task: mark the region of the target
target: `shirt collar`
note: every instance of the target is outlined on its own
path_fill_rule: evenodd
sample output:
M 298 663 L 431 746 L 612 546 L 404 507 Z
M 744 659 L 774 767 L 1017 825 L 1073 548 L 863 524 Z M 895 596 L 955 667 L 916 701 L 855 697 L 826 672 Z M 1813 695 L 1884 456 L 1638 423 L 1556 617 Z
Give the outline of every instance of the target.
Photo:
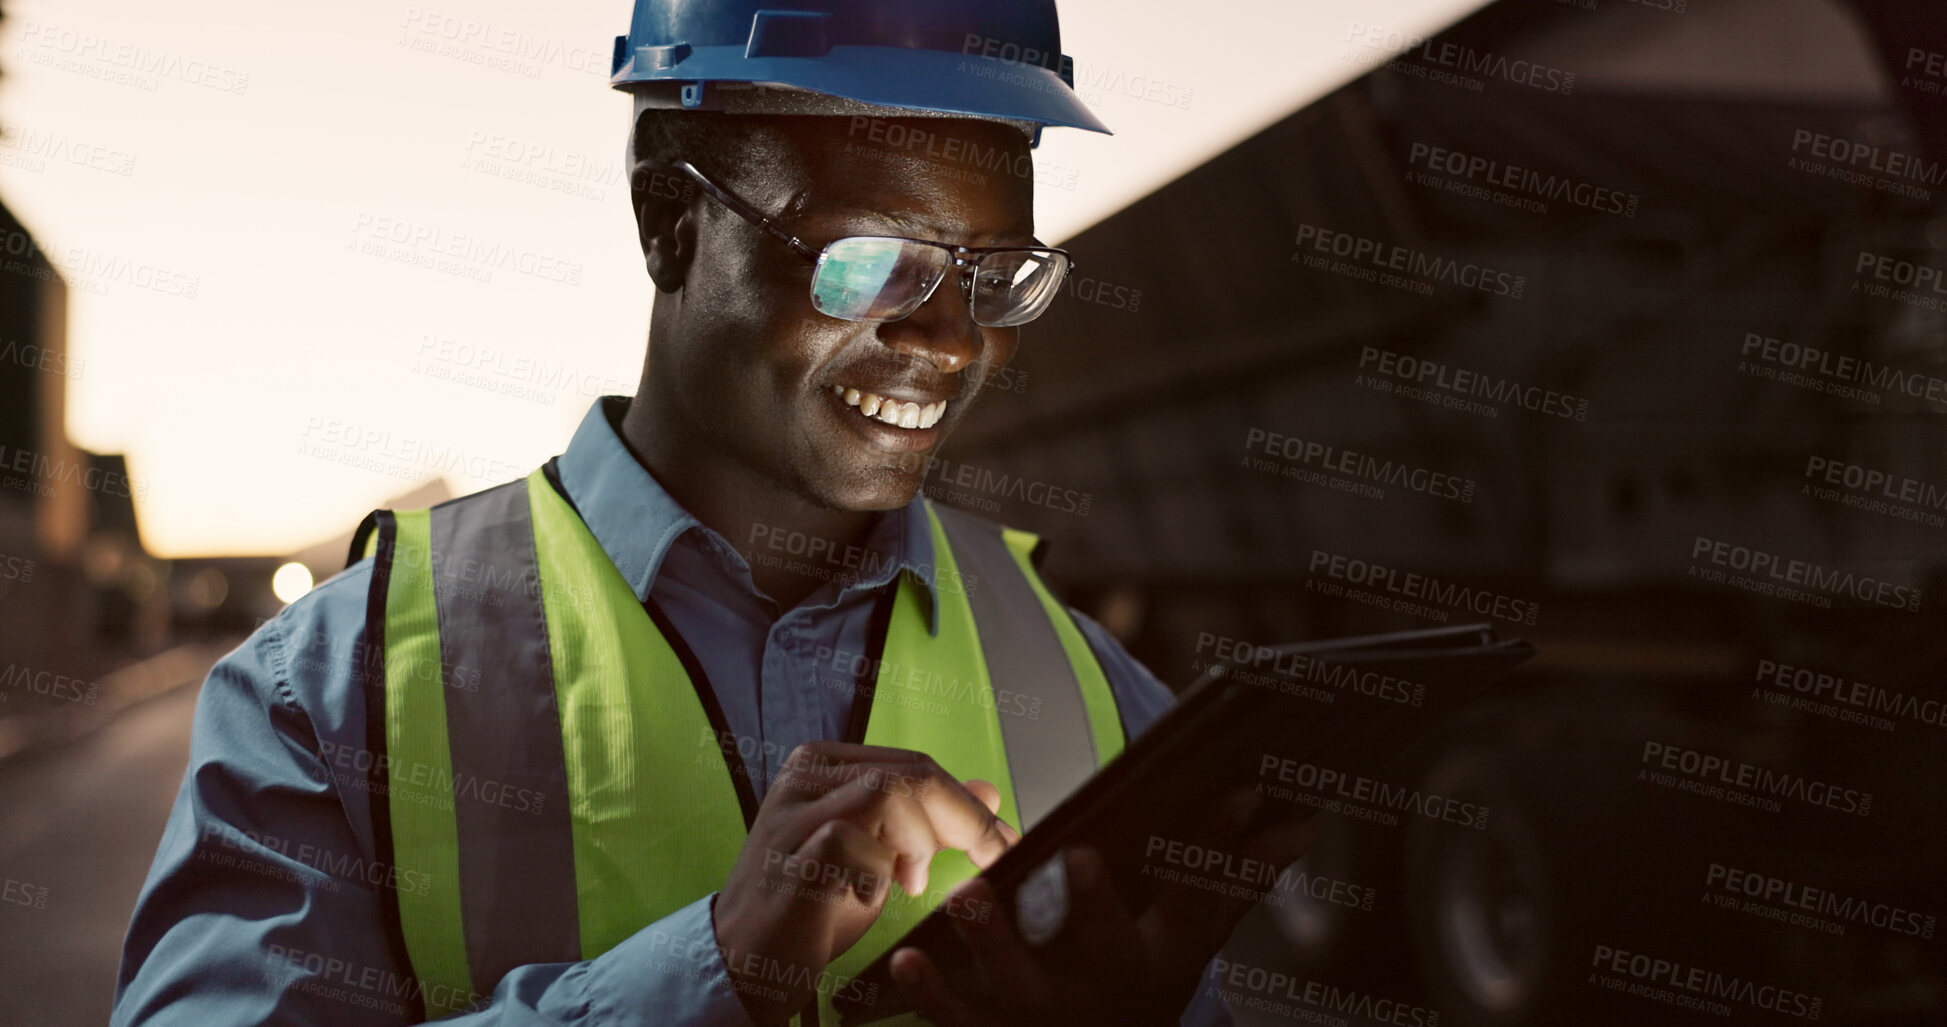
M 640 601 L 648 596 L 671 545 L 691 530 L 723 547 L 733 560 L 742 560 L 728 542 L 682 507 L 624 445 L 616 428 L 629 401 L 627 396 L 606 396 L 592 404 L 557 463 L 562 487 L 594 536 Z M 926 586 L 930 633 L 938 635 L 940 610 L 933 535 L 923 495 L 917 495 L 904 507 L 877 519 L 862 547 L 879 558 L 860 561 L 862 568 L 845 590 L 876 589 L 908 570 Z

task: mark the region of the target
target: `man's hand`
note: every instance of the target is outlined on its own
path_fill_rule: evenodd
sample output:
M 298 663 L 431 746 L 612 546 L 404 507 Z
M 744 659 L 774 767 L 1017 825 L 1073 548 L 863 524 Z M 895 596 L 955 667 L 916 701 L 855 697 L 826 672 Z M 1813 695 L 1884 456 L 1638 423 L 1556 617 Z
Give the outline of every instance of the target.
M 923 1016 L 944 1027 L 1020 1025 L 1176 1024 L 1194 992 L 1204 968 L 1257 897 L 1165 882 L 1141 917 L 1131 917 L 1110 882 L 1101 855 L 1086 848 L 1065 851 L 1069 911 L 1063 930 L 1043 947 L 1029 946 L 1014 930 L 1011 913 L 982 879 L 970 880 L 955 892 L 967 903 L 991 903 L 994 914 L 984 922 L 956 921 L 956 930 L 972 952 L 983 982 L 956 993 L 924 951 L 909 946 L 894 952 L 892 976 Z M 1249 789 L 1227 794 L 1205 826 L 1198 843 L 1279 869 L 1301 857 L 1311 843 L 1314 825 L 1292 813 L 1254 831 L 1248 828 L 1261 800 Z
M 878 917 L 894 881 L 915 896 L 925 893 L 929 863 L 941 848 L 963 849 L 977 867 L 987 868 L 1020 837 L 995 815 L 1001 799 L 997 787 L 985 781 L 957 781 L 925 754 L 909 750 L 821 741 L 795 748 L 767 792 L 747 840 L 713 908 L 717 943 L 747 1012 L 759 1024 L 782 1023 L 805 1006 L 813 991 L 784 982 L 816 979 L 830 960 L 853 945 Z

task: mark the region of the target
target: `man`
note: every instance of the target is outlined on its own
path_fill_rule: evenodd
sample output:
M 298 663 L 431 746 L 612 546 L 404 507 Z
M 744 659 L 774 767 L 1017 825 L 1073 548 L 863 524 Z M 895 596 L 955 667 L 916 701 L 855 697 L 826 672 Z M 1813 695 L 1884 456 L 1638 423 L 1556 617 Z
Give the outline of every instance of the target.
M 350 568 L 286 610 L 213 669 L 199 700 L 191 763 L 128 935 L 115 1023 L 417 1023 L 833 1023 L 830 1000 L 927 910 L 945 907 L 978 959 L 985 982 L 955 991 L 923 952 L 902 949 L 892 966 L 907 999 L 935 1023 L 1174 1022 L 1244 903 L 1179 888 L 1133 919 L 1106 885 L 1099 854 L 1064 854 L 1068 915 L 1053 943 L 1029 946 L 974 874 L 1169 704 L 1169 694 L 1096 624 L 1050 600 L 1028 560 L 1033 539 L 928 503 L 919 495 L 927 460 L 1017 348 L 1019 327 L 1058 293 L 1066 257 L 1033 239 L 1031 179 L 1008 170 L 976 176 L 938 152 L 998 154 L 990 167 L 1014 169 L 1042 124 L 1098 126 L 1059 79 L 1052 2 L 990 0 L 977 11 L 839 1 L 824 13 L 640 0 L 631 36 L 618 41 L 616 83 L 637 93 L 631 153 L 633 211 L 655 299 L 639 393 L 597 402 L 562 455 L 528 478 L 427 510 L 368 518 Z M 1250 796 L 1217 802 L 1205 842 L 1276 866 L 1297 858 L 1309 835 L 1290 823 L 1243 837 Z M 1037 85 L 950 71 L 953 46 L 988 33 L 1036 54 Z M 946 148 L 859 146 L 860 123 L 904 139 L 950 140 Z M 1207 995 L 1194 1016 L 1222 1015 Z

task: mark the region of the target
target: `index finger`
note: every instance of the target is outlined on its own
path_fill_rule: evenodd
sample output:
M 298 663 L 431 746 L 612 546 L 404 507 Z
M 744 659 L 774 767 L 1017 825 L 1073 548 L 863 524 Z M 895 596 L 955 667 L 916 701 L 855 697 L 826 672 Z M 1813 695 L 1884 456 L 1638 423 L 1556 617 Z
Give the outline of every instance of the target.
M 998 815 L 1001 797 L 998 787 L 984 780 L 974 779 L 963 782 L 949 774 L 928 756 L 927 774 L 916 779 L 926 783 L 915 796 L 933 824 L 936 835 L 943 844 L 965 851 L 976 866 L 984 870 L 1020 839 L 1019 833 Z
M 885 763 L 848 763 L 828 768 L 846 777 L 846 784 L 817 802 L 853 808 L 862 803 L 873 808 L 880 822 L 894 816 L 886 801 L 908 800 L 919 808 L 939 845 L 964 851 L 978 868 L 988 867 L 1019 839 L 1019 833 L 996 814 L 990 804 L 925 754 L 902 751 L 914 758 Z

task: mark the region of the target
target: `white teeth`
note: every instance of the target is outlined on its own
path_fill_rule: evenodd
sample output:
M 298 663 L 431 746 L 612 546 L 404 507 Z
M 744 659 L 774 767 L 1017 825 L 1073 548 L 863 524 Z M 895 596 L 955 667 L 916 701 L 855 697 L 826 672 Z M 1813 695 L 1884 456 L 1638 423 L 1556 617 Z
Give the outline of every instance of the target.
M 922 405 L 918 403 L 886 398 L 854 388 L 835 384 L 831 390 L 848 405 L 857 407 L 865 416 L 874 418 L 886 424 L 908 429 L 933 427 L 943 416 L 949 401 L 944 400 Z

